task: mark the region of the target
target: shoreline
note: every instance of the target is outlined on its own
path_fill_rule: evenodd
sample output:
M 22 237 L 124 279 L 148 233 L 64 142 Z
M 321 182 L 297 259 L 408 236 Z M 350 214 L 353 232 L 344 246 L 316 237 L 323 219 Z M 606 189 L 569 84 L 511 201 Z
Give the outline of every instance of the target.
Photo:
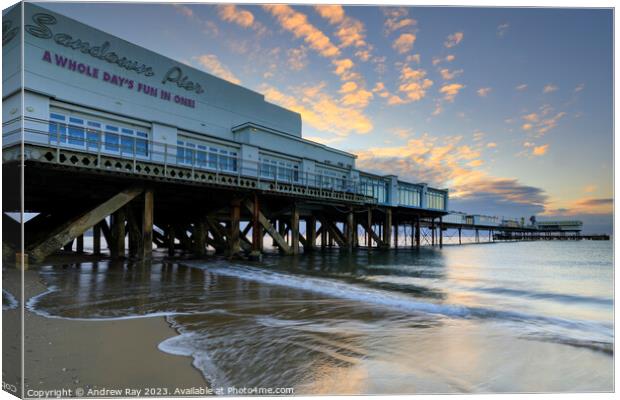
M 192 365 L 193 357 L 169 354 L 159 349 L 159 344 L 169 338 L 179 334 L 172 328 L 164 316 L 114 320 L 75 320 L 45 317 L 24 309 L 24 336 L 25 396 L 31 397 L 39 391 L 70 390 L 73 395 L 82 390 L 86 396 L 89 390 L 106 389 L 99 392 L 91 391 L 91 396 L 105 396 L 97 393 L 106 393 L 119 396 L 174 395 L 175 389 L 184 390 L 186 394 L 196 388 L 207 388 L 209 385 L 200 372 Z M 25 301 L 46 292 L 49 288 L 41 281 L 37 267 L 24 272 Z M 20 271 L 10 267 L 3 270 L 3 286 L 16 296 L 15 291 L 19 289 L 19 279 Z M 20 321 L 21 305 L 15 309 L 3 311 L 4 326 Z M 19 358 L 19 347 L 5 342 L 5 360 Z M 6 379 L 15 374 L 5 369 Z M 12 380 L 18 379 L 19 371 L 16 375 Z

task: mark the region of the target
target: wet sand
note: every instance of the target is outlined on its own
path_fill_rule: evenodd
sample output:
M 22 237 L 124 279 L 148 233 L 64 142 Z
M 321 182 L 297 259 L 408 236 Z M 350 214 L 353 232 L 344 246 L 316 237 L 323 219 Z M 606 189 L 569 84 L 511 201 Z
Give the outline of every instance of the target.
M 198 370 L 191 365 L 192 358 L 172 355 L 159 351 L 157 347 L 162 341 L 177 334 L 162 317 L 108 321 L 77 321 L 47 318 L 25 311 L 25 389 L 38 390 L 72 389 L 141 389 L 144 397 L 146 388 L 167 388 L 170 394 L 177 388 L 184 389 L 206 387 L 207 383 Z M 27 299 L 46 290 L 39 278 L 37 270 L 33 268 L 25 272 L 25 294 Z M 3 281 L 5 288 L 19 297 L 19 271 L 6 269 Z M 4 325 L 19 323 L 20 308 L 3 311 Z M 8 344 L 5 361 L 19 360 L 18 347 Z M 11 380 L 18 379 L 14 372 L 5 377 Z

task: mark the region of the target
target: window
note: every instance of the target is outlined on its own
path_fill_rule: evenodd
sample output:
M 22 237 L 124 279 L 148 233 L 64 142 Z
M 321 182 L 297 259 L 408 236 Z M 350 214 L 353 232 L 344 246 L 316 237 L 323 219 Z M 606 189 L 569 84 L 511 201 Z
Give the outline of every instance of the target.
M 179 164 L 194 165 L 195 167 L 228 172 L 236 172 L 238 167 L 237 155 L 236 151 L 205 144 L 200 144 L 200 142 L 182 136 L 177 142 L 177 160 Z
M 87 121 L 87 149 L 99 149 L 99 142 L 101 139 L 101 123 L 92 121 Z
M 55 113 L 51 113 L 50 116 L 49 128 L 50 142 L 53 143 L 66 143 L 67 139 L 67 128 L 65 122 L 65 116 L 60 114 Z
M 330 169 L 322 168 L 318 169 L 320 185 L 323 188 L 337 190 L 343 190 L 347 189 L 346 185 L 347 181 L 347 174 L 340 171 Z
M 262 155 L 259 157 L 260 169 L 260 174 L 262 178 L 275 179 L 286 182 L 299 182 L 299 163 L 291 160 Z
M 107 123 L 84 116 L 71 115 L 67 112 L 58 111 L 50 113 L 49 127 L 50 143 L 58 143 L 93 151 L 101 150 L 107 153 L 117 153 L 123 156 L 133 157 L 134 155 L 140 157 L 148 157 L 149 153 L 148 144 L 148 132 L 143 129 L 138 130 L 128 126 L 123 126 L 114 122 Z
M 427 204 L 427 208 L 444 210 L 444 207 L 445 202 L 444 193 L 442 192 L 438 192 L 430 190 L 428 190 L 426 194 Z
M 105 125 L 105 136 L 104 149 L 111 152 L 119 152 L 119 136 L 118 134 L 119 128 L 115 126 L 109 125 Z
M 80 146 L 84 146 L 85 140 L 84 120 L 79 118 L 71 117 L 69 119 L 69 132 L 68 143 L 74 145 Z
M 399 204 L 404 206 L 408 206 L 419 207 L 420 205 L 421 193 L 420 188 L 414 186 L 404 185 L 399 185 L 398 191 L 399 193 Z
M 380 178 L 376 178 L 367 176 L 360 176 L 360 190 L 361 194 L 368 196 L 373 197 L 380 203 L 387 203 L 387 182 Z

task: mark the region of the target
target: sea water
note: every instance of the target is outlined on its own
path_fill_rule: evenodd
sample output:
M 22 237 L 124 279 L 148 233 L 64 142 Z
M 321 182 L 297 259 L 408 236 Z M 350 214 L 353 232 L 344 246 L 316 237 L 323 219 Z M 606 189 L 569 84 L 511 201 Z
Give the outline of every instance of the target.
M 613 391 L 613 260 L 612 241 L 550 241 L 502 243 L 384 251 L 322 251 L 293 257 L 270 254 L 260 263 L 219 260 L 156 261 L 149 265 L 105 261 L 46 266 L 40 273 L 49 291 L 28 300 L 27 309 L 50 318 L 87 319 L 119 319 L 163 316 L 179 333 L 158 345 L 161 351 L 189 357 L 212 387 L 294 388 L 296 394 L 367 394 L 493 392 Z

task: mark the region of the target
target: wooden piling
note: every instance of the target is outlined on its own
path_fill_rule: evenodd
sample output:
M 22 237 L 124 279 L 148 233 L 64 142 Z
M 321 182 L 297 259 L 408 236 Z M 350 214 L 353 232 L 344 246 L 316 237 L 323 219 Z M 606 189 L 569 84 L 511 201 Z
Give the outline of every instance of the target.
M 291 247 L 293 254 L 299 254 L 299 210 L 298 205 L 294 204 L 291 210 L 291 220 L 290 224 L 291 238 Z

